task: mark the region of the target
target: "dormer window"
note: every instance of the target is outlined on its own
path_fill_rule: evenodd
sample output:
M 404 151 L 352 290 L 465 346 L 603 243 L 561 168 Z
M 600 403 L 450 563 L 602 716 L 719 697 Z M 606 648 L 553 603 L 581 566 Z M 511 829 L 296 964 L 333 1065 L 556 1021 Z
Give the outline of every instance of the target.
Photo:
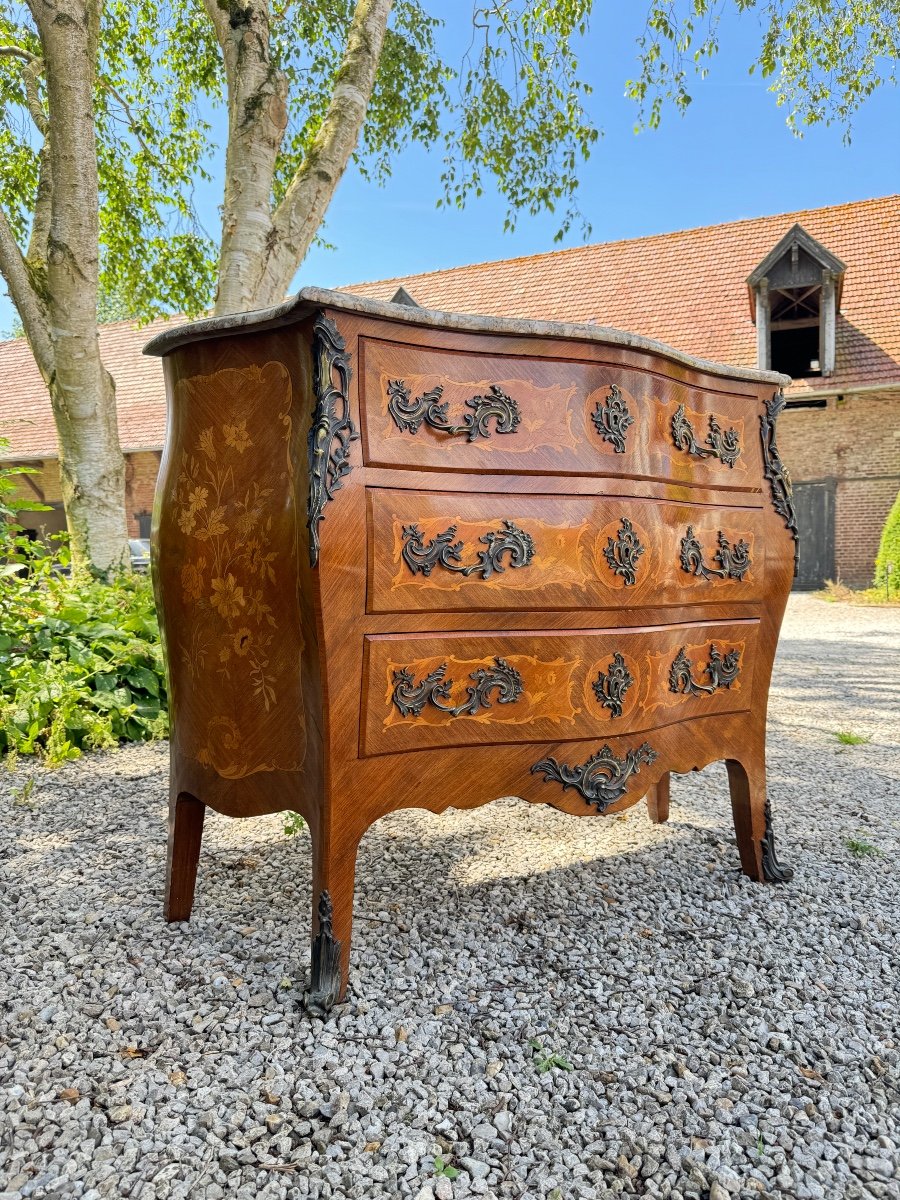
M 747 279 L 752 315 L 756 325 L 759 368 L 781 371 L 795 378 L 827 376 L 834 372 L 836 315 L 839 311 L 845 265 L 796 223 Z

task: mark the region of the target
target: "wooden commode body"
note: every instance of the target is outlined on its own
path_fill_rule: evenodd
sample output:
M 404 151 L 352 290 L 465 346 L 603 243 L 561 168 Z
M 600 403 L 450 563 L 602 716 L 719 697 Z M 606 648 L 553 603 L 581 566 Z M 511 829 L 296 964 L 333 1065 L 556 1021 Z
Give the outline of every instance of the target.
M 473 807 L 507 794 L 548 803 L 576 816 L 616 812 L 647 796 L 652 820 L 666 820 L 669 775 L 726 760 L 742 871 L 756 880 L 790 878 L 776 858 L 765 788 L 765 712 L 777 637 L 794 570 L 796 532 L 788 482 L 774 442 L 784 376 L 698 362 L 656 343 L 601 328 L 459 316 L 307 288 L 278 309 L 180 326 L 153 339 L 147 352 L 164 355 L 170 417 L 154 521 L 154 577 L 171 681 L 171 785 L 167 918 L 187 919 L 192 905 L 205 806 L 236 817 L 295 809 L 309 822 L 314 866 L 310 1006 L 321 1013 L 345 994 L 349 961 L 356 850 L 364 831 L 383 814 L 405 807 Z

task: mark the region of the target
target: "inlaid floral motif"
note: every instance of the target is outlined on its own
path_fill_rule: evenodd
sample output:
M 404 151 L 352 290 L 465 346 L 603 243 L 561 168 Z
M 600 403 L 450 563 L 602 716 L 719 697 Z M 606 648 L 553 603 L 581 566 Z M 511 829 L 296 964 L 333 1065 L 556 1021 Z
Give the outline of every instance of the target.
M 184 678 L 205 697 L 203 713 L 193 694 L 183 702 L 198 706 L 192 739 L 197 759 L 229 778 L 272 767 L 282 752 L 276 734 L 269 729 L 284 688 L 299 681 L 299 654 L 284 653 L 289 643 L 300 639 L 299 620 L 286 636 L 275 612 L 291 602 L 287 576 L 296 581 L 296 563 L 292 560 L 294 517 L 285 518 L 284 498 L 293 494 L 290 438 L 292 434 L 290 375 L 282 364 L 273 362 L 183 381 L 179 398 L 190 421 L 169 494 L 169 518 L 178 529 L 179 569 L 172 582 L 180 589 L 183 608 L 169 651 L 178 655 Z

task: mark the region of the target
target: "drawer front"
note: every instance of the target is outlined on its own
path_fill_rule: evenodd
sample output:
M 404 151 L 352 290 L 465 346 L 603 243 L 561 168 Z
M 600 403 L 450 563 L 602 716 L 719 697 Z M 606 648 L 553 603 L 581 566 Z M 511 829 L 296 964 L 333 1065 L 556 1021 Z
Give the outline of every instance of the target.
M 442 493 L 373 488 L 367 490 L 369 535 L 368 611 L 375 613 L 572 609 L 755 600 L 763 598 L 765 574 L 764 513 L 758 508 L 728 508 L 629 498 Z
M 412 346 L 361 337 L 361 404 L 364 460 L 370 465 L 417 467 L 436 470 L 627 475 L 721 488 L 758 489 L 762 479 L 759 405 L 755 394 L 712 390 L 690 386 L 661 374 L 599 363 L 507 355 L 486 355 Z
M 689 719 L 749 710 L 758 631 L 756 619 L 635 629 L 440 635 L 370 635 L 365 638 L 365 682 L 361 731 L 364 756 L 438 747 L 500 743 L 568 741 L 642 731 Z

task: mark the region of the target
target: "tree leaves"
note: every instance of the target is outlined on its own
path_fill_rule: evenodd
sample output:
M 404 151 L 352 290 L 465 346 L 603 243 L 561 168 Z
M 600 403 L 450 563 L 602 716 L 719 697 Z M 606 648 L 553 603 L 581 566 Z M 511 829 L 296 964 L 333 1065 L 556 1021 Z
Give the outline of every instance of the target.
M 863 102 L 881 85 L 897 82 L 897 62 L 900 57 L 900 0 L 734 0 L 731 6 L 739 15 L 754 10 L 763 33 L 759 54 L 748 70 L 770 80 L 777 104 L 788 109 L 788 124 L 799 136 L 805 128 L 821 123 L 842 125 L 845 139 L 849 141 L 853 117 Z M 668 101 L 683 113 L 691 102 L 689 84 L 691 77 L 704 78 L 719 47 L 719 25 L 729 6 L 726 0 L 651 0 L 645 31 L 638 42 L 640 74 L 627 84 L 627 93 L 639 103 L 639 126 L 658 127 L 664 106 Z

